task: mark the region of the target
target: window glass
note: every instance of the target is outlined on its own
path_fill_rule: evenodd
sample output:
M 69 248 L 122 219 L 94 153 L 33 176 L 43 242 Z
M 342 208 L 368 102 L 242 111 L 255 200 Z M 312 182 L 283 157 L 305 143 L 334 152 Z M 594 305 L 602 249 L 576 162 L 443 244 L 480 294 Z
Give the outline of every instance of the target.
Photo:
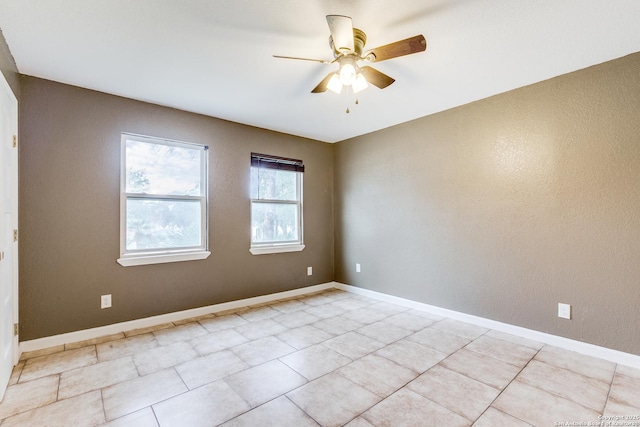
M 302 221 L 302 181 L 304 166 L 301 160 L 252 153 L 251 182 L 251 249 L 257 248 L 280 247 L 284 245 L 299 246 L 297 250 L 301 250 L 303 238 Z
M 207 250 L 207 214 L 208 210 L 207 191 L 207 147 L 202 145 L 129 134 L 122 134 L 121 229 L 121 258 L 117 261 L 124 265 L 138 265 L 146 262 L 131 263 L 131 259 L 153 256 L 155 261 L 148 263 L 156 263 L 160 256 L 167 256 L 168 262 L 189 260 L 188 253 L 201 253 Z M 175 253 L 180 253 L 180 259 L 170 257 Z M 204 259 L 200 255 L 192 259 Z

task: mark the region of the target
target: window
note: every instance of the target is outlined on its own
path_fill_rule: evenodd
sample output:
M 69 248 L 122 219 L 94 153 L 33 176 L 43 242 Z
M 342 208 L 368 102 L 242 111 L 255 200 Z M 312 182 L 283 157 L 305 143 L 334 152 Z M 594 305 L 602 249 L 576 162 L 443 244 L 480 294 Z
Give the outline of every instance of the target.
M 207 146 L 123 133 L 121 139 L 121 234 L 120 239 L 121 253 L 118 262 L 124 266 L 150 264 L 203 259 L 209 256 L 207 238 L 208 211 L 207 194 Z
M 300 251 L 304 248 L 303 242 L 302 199 L 302 178 L 304 170 L 303 162 L 299 160 L 255 153 L 251 153 L 251 253 L 255 255 L 259 254 Z

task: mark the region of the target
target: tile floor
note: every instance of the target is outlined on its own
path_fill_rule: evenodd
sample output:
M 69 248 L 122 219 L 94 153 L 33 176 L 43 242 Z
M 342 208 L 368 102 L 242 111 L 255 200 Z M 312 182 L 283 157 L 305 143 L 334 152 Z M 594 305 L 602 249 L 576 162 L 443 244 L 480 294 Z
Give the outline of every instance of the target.
M 640 371 L 518 337 L 337 290 L 319 293 L 129 332 L 25 354 L 14 371 L 4 400 L 0 405 L 0 426 L 132 426 L 139 427 L 244 426 L 528 426 L 589 425 L 599 425 L 600 417 L 629 416 L 626 426 L 640 426 Z

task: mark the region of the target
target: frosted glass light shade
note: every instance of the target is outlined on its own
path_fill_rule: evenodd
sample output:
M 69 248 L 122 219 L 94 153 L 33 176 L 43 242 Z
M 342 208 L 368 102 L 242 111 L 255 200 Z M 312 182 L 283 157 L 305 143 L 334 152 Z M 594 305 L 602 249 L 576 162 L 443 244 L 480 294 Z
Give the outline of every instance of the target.
M 355 80 L 352 85 L 352 87 L 354 94 L 359 92 L 367 88 L 368 87 L 368 83 L 366 79 L 362 73 L 357 73 Z
M 334 73 L 327 84 L 327 88 L 338 95 L 341 92 L 343 85 L 337 73 Z

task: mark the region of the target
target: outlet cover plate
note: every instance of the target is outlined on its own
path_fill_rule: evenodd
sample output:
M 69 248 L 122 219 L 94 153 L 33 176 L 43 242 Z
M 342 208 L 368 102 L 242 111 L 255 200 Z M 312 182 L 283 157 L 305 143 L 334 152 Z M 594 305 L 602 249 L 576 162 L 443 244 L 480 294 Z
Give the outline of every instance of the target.
M 558 317 L 571 320 L 571 306 L 570 304 L 558 303 Z
M 106 295 L 102 295 L 101 298 L 101 309 L 110 308 L 112 305 L 112 295 L 110 294 Z

